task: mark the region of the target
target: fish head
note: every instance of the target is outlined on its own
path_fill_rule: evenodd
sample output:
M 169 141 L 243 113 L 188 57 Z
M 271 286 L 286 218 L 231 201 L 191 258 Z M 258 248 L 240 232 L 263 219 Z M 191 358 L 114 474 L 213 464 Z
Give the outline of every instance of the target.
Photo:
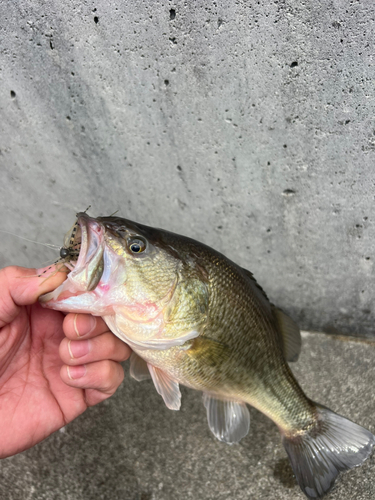
M 72 259 L 66 264 L 70 269 L 65 282 L 53 291 L 40 297 L 40 301 L 44 307 L 68 312 L 89 313 L 102 317 L 114 333 L 128 342 L 145 343 L 147 348 L 155 344 L 159 349 L 166 344 L 181 345 L 183 338 L 191 338 L 197 335 L 195 328 L 197 321 L 196 314 L 184 316 L 193 319 L 181 328 L 181 297 L 183 293 L 191 299 L 193 289 L 206 295 L 206 288 L 187 284 L 186 276 L 182 279 L 182 270 L 186 264 L 177 250 L 162 236 L 168 232 L 146 226 L 115 216 L 93 218 L 84 213 L 78 213 L 74 231 L 67 234 L 64 241 L 63 255 L 71 253 Z M 199 308 L 200 324 L 207 305 L 206 297 L 197 302 Z M 173 328 L 173 323 L 178 323 L 177 327 Z M 180 340 L 176 344 L 177 336 Z M 167 343 L 163 342 L 167 338 Z
M 118 217 L 103 217 L 93 218 L 84 213 L 78 213 L 77 217 L 76 230 L 73 238 L 69 231 L 64 240 L 64 245 L 79 251 L 78 256 L 70 261 L 71 270 L 63 284 L 52 292 L 41 297 L 41 301 L 44 306 L 69 312 L 81 312 L 97 314 L 110 313 L 114 306 L 145 306 L 160 303 L 173 289 L 177 279 L 179 260 L 157 241 L 155 230 Z

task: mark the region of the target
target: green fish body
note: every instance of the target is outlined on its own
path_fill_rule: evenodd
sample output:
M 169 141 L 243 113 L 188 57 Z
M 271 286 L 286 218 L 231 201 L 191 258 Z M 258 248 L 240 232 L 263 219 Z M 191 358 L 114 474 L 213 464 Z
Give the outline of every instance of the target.
M 112 332 L 132 347 L 130 374 L 138 381 L 150 377 L 169 409 L 179 410 L 181 402 L 179 383 L 202 392 L 210 429 L 219 440 L 229 443 L 236 443 L 248 433 L 250 420 L 247 404 L 256 408 L 273 420 L 279 429 L 299 485 L 309 499 L 321 498 L 332 487 L 339 472 L 361 464 L 371 453 L 375 438 L 369 431 L 308 399 L 293 376 L 287 362 L 298 359 L 301 341 L 298 327 L 283 311 L 272 305 L 249 271 L 243 269 L 216 251 L 194 240 L 159 229 L 155 229 L 117 217 L 101 217 L 94 219 L 80 212 L 73 236 L 68 235 L 69 247 L 64 249 L 65 263 L 71 270 L 65 282 L 53 292 L 41 298 L 43 306 L 65 311 L 89 313 L 103 317 Z

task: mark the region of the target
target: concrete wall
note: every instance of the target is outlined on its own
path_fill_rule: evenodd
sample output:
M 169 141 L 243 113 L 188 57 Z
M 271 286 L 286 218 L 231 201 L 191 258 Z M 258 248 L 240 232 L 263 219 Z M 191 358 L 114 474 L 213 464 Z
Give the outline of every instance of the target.
M 374 192 L 375 176 L 374 5 L 372 0 L 356 1 L 209 1 L 171 0 L 22 1 L 4 0 L 0 4 L 0 185 L 1 229 L 13 231 L 25 237 L 60 245 L 77 212 L 92 204 L 91 215 L 107 215 L 117 210 L 125 217 L 185 234 L 208 243 L 254 273 L 273 301 L 293 315 L 303 328 L 374 336 Z M 2 233 L 0 240 L 0 266 L 12 264 L 38 266 L 58 253 Z

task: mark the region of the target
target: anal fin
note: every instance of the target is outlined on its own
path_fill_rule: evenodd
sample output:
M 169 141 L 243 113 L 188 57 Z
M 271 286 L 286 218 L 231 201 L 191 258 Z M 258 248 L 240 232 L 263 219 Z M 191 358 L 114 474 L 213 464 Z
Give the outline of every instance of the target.
M 203 392 L 203 401 L 207 411 L 207 416 L 209 427 L 215 437 L 221 441 L 231 444 L 238 442 L 248 433 L 250 424 L 250 415 L 248 409 L 244 403 L 221 400 L 213 397 Z
M 164 372 L 160 369 L 148 363 L 148 368 L 157 391 L 163 398 L 166 405 L 169 409 L 175 410 L 179 410 L 181 405 L 181 395 L 178 382 L 173 380 Z

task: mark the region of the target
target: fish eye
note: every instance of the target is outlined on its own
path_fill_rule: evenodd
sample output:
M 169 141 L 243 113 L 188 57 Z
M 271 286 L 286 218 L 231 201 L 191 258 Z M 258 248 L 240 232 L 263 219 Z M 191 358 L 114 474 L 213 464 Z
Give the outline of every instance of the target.
M 143 252 L 146 248 L 146 244 L 143 240 L 136 238 L 137 239 L 132 239 L 129 245 L 129 249 L 130 249 L 132 253 L 138 254 Z

